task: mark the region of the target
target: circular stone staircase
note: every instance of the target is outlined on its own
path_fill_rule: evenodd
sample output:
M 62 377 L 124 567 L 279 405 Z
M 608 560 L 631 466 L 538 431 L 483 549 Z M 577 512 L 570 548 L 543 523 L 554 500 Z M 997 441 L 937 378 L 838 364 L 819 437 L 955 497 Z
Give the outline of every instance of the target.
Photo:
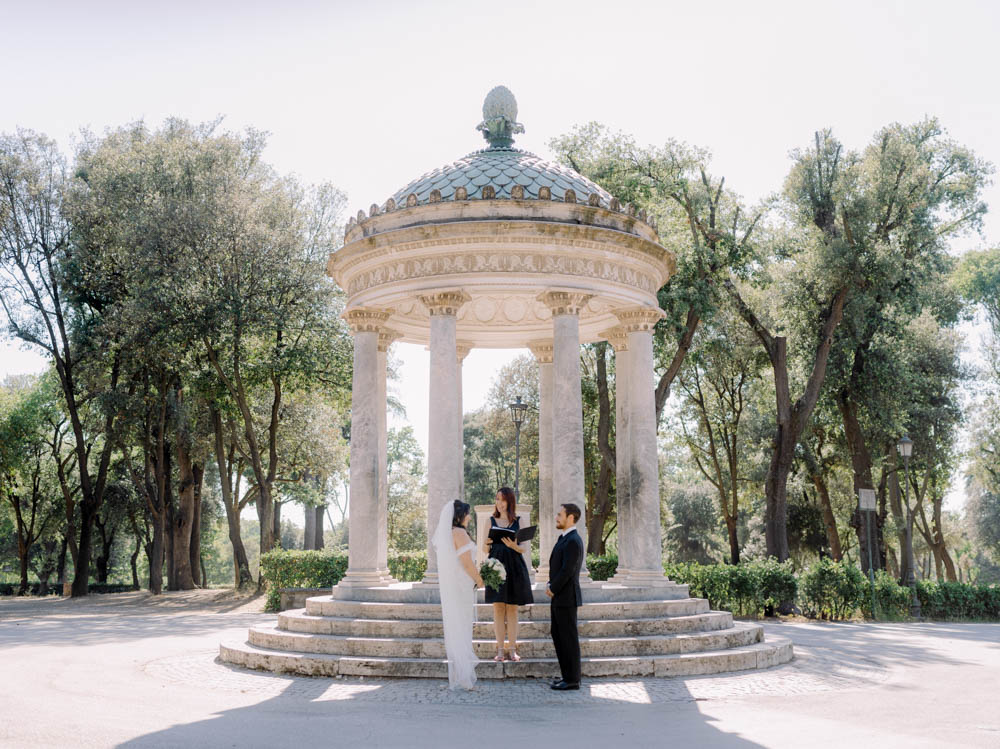
M 220 644 L 220 659 L 225 662 L 248 668 L 315 676 L 355 675 L 359 676 L 448 678 L 440 608 L 436 588 L 417 583 L 348 590 L 334 588 L 334 595 L 308 598 L 305 608 L 280 612 L 276 625 L 251 627 L 247 642 Z M 733 621 L 731 613 L 709 610 L 708 600 L 688 598 L 686 587 L 673 584 L 639 587 L 590 582 L 583 585 L 585 602 L 578 611 L 583 676 L 686 676 L 766 668 L 792 660 L 792 642 L 783 638 L 764 639 L 761 625 Z M 481 590 L 473 632 L 475 651 L 482 660 L 477 667 L 478 678 L 558 677 L 559 669 L 550 637 L 549 606 L 540 586 L 535 586 L 535 603 L 519 608 L 519 662 L 496 663 L 491 605 L 483 603 Z

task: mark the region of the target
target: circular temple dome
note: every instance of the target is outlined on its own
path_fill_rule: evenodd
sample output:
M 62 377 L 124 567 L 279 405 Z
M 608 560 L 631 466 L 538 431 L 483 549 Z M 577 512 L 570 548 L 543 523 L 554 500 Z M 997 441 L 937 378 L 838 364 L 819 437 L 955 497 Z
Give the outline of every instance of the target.
M 418 204 L 430 203 L 431 191 L 439 190 L 441 200 L 453 200 L 457 189 L 464 186 L 468 199 L 481 199 L 483 187 L 492 186 L 496 199 L 510 199 L 515 186 L 523 187 L 523 199 L 539 199 L 539 190 L 544 187 L 550 189 L 550 200 L 564 201 L 567 189 L 573 189 L 577 201 L 585 203 L 591 194 L 598 194 L 601 205 L 608 207 L 612 198 L 608 192 L 570 168 L 548 161 L 528 152 L 512 148 L 492 148 L 475 152 L 453 163 L 434 170 L 416 179 L 395 193 L 392 198 L 396 205 L 406 205 L 407 196 L 414 194 Z

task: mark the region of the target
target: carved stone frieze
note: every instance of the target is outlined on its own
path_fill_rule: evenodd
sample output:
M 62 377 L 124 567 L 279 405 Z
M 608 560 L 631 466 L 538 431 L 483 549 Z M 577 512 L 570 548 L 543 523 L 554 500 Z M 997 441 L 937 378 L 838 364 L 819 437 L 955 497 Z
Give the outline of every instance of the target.
M 390 261 L 370 270 L 362 272 L 350 279 L 347 290 L 351 296 L 381 285 L 427 277 L 477 273 L 559 275 L 592 278 L 631 286 L 654 295 L 658 289 L 657 279 L 622 262 L 583 257 L 557 256 L 542 252 L 498 252 L 462 253 L 419 257 Z
M 661 309 L 652 307 L 636 307 L 632 308 L 615 310 L 615 314 L 626 332 L 647 331 L 651 331 L 657 322 L 665 317 L 665 313 Z
M 553 316 L 560 315 L 578 315 L 594 295 L 583 292 L 562 290 L 548 290 L 540 294 L 537 299 L 551 310 Z
M 393 314 L 393 310 L 369 307 L 355 307 L 344 312 L 341 316 L 346 322 L 353 333 L 364 332 L 371 332 L 380 333 L 389 317 Z

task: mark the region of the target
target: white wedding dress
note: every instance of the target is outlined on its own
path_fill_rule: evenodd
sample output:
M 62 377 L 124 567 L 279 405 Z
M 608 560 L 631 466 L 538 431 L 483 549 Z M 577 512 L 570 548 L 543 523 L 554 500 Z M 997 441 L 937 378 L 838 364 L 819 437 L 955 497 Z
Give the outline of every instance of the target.
M 478 661 L 472 645 L 475 598 L 475 584 L 459 562 L 459 557 L 466 552 L 475 550 L 475 543 L 471 541 L 457 550 L 454 545 L 452 520 L 454 512 L 453 502 L 448 502 L 442 509 L 438 526 L 433 539 L 437 555 L 440 594 L 445 644 L 448 661 L 449 684 L 451 688 L 473 689 L 476 679 L 475 668 Z

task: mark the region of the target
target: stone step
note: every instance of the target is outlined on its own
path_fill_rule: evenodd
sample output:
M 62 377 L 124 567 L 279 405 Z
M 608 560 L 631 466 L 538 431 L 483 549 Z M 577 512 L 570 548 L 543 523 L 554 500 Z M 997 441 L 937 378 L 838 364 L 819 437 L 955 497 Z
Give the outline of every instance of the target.
M 254 627 L 249 630 L 249 644 L 268 649 L 307 653 L 319 653 L 374 658 L 401 658 L 442 659 L 446 657 L 443 639 L 395 637 L 358 637 L 297 632 L 270 627 Z M 731 628 L 716 631 L 630 637 L 580 637 L 581 654 L 585 657 L 627 657 L 689 653 L 740 647 L 761 641 L 764 632 L 760 625 L 737 621 Z M 552 658 L 555 654 L 550 638 L 525 638 L 518 641 L 518 651 L 523 658 Z M 496 653 L 493 639 L 474 640 L 475 651 L 480 658 L 488 658 Z
M 447 678 L 447 663 L 444 659 L 364 658 L 336 655 L 281 651 L 244 643 L 222 643 L 220 647 L 220 660 L 233 665 L 266 671 L 314 676 L 356 675 L 382 677 L 427 678 Z M 581 664 L 584 677 L 619 676 L 688 676 L 767 668 L 789 662 L 793 657 L 791 640 L 774 636 L 768 640 L 735 648 L 691 653 L 620 658 L 583 658 Z M 482 679 L 533 677 L 552 677 L 558 675 L 558 662 L 553 658 L 523 659 L 519 663 L 483 661 L 477 665 L 477 676 Z
M 302 609 L 280 613 L 278 619 L 278 629 L 294 632 L 334 635 L 374 637 L 443 638 L 443 627 L 440 619 L 383 620 L 311 615 Z M 580 635 L 586 637 L 627 637 L 721 630 L 732 626 L 732 615 L 728 612 L 710 612 L 701 614 L 645 619 L 599 619 L 578 621 Z M 519 637 L 525 639 L 549 637 L 550 633 L 549 620 L 524 620 L 519 623 Z M 479 621 L 474 624 L 474 638 L 479 639 L 490 639 L 494 637 L 493 621 Z
M 580 585 L 584 603 L 598 603 L 675 600 L 689 598 L 688 585 L 675 583 L 664 578 L 662 582 L 639 585 L 626 585 L 610 582 L 585 582 Z M 413 583 L 397 583 L 385 586 L 357 587 L 338 585 L 333 587 L 331 598 L 344 601 L 363 601 L 392 603 L 439 604 L 439 586 L 417 582 Z M 544 585 L 535 582 L 532 586 L 534 603 L 548 604 Z M 485 603 L 485 591 L 481 589 L 477 591 L 477 602 Z
M 320 596 L 306 599 L 305 613 L 314 616 L 328 616 L 357 619 L 390 620 L 441 620 L 441 609 L 438 603 L 371 602 L 336 600 L 329 596 Z M 578 609 L 578 620 L 611 619 L 644 619 L 704 614 L 710 612 L 707 599 L 683 598 L 682 599 L 593 603 L 586 603 Z M 548 621 L 550 617 L 550 606 L 546 603 L 518 607 L 519 621 Z M 493 605 L 479 603 L 476 607 L 476 617 L 479 622 L 492 621 Z

